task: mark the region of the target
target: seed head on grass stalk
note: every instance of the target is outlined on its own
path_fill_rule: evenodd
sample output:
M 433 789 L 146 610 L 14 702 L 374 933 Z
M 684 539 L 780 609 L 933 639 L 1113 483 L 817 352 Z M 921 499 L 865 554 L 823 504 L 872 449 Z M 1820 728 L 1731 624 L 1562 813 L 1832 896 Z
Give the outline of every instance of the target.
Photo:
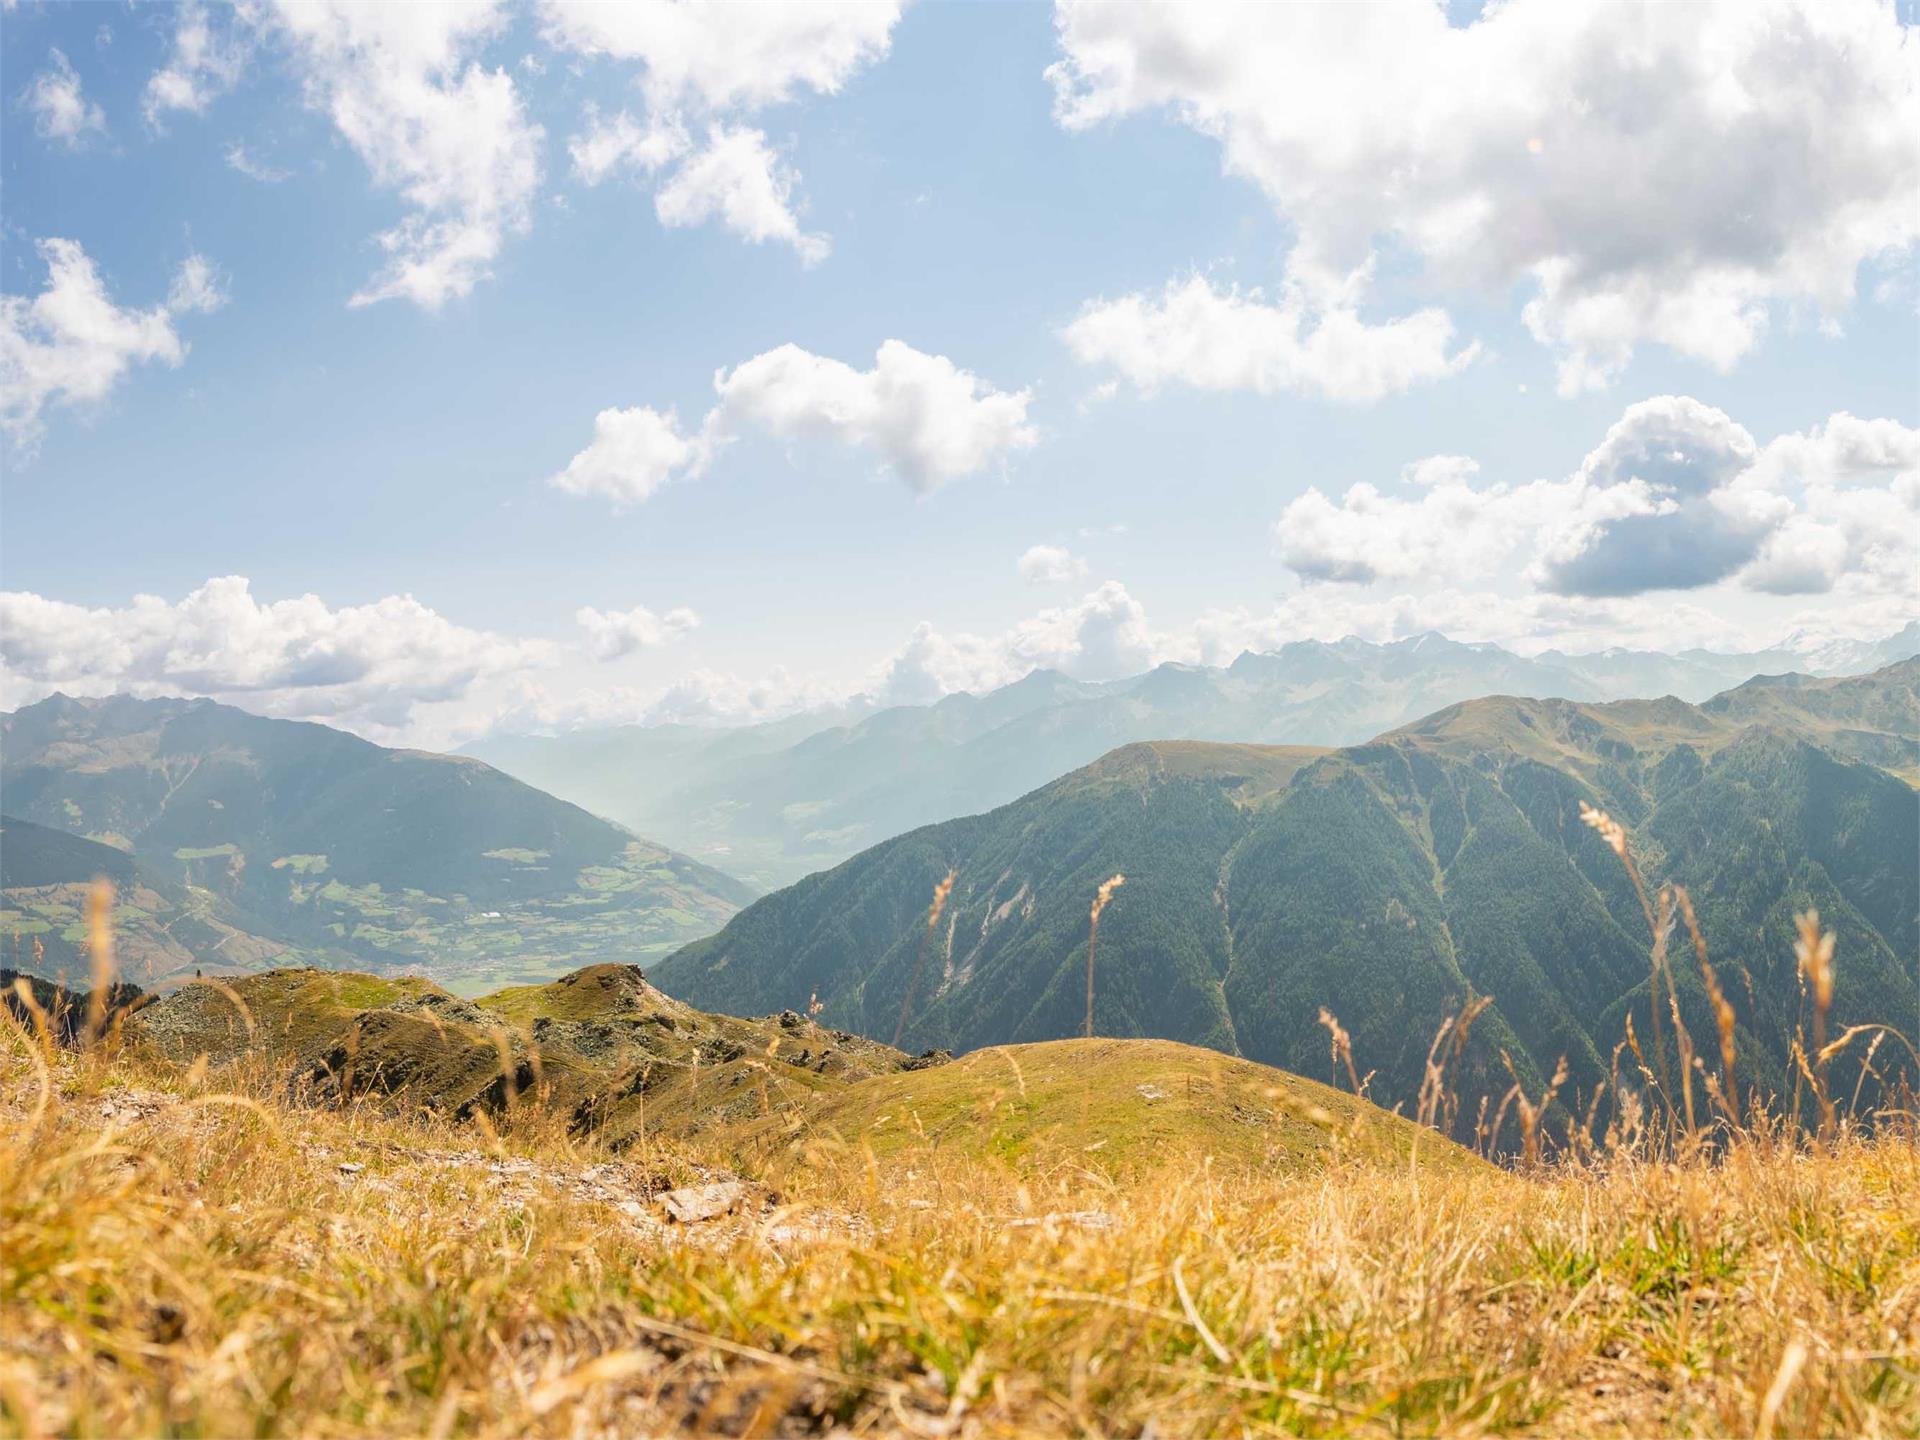
M 95 880 L 88 894 L 87 909 L 88 940 L 91 964 L 91 989 L 88 999 L 85 1042 L 89 1048 L 100 1038 L 116 970 L 112 924 L 114 889 L 110 881 L 102 877 Z
M 1664 927 L 1658 919 L 1629 847 L 1625 829 L 1605 811 L 1595 808 L 1583 800 L 1579 804 L 1579 815 L 1582 822 L 1595 831 L 1622 862 L 1649 927 L 1653 945 L 1650 957 L 1650 1015 L 1653 1031 L 1654 1066 L 1659 1078 L 1659 1090 L 1670 1112 L 1672 1101 L 1661 1031 L 1660 1004 L 1660 983 L 1665 961 Z
M 1335 1064 L 1344 1063 L 1353 1091 L 1357 1096 L 1363 1092 L 1353 1057 L 1350 1034 L 1327 1007 L 1321 1006 L 1318 1013 L 1319 1023 L 1328 1030 L 1330 1038 L 1330 1058 Z
M 1095 954 L 1100 918 L 1115 890 L 1125 883 L 1125 874 L 1117 873 L 1099 886 L 1090 909 L 1090 931 L 1087 964 L 1086 1009 L 1084 1034 L 1087 1039 L 1093 1037 Z
M 1825 1037 L 1827 1016 L 1832 1004 L 1835 978 L 1834 958 L 1836 935 L 1832 930 L 1822 931 L 1818 910 L 1810 909 L 1794 917 L 1798 935 L 1794 946 L 1799 975 L 1811 994 L 1814 1005 L 1814 1028 L 1813 1051 L 1817 1058 L 1814 1069 L 1807 1068 L 1804 1046 L 1800 1046 L 1799 1062 L 1814 1090 L 1821 1112 L 1821 1132 L 1823 1137 L 1830 1136 L 1835 1128 L 1836 1114 L 1825 1077 L 1826 1064 L 1830 1059 Z

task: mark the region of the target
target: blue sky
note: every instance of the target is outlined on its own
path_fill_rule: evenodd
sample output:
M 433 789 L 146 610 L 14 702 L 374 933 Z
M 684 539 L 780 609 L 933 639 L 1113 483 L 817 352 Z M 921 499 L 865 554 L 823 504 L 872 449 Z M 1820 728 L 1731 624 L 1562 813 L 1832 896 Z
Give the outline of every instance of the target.
M 1523 647 L 1763 645 L 1789 634 L 1884 634 L 1914 614 L 1916 80 L 1912 16 L 1867 4 L 1783 11 L 1767 40 L 1726 16 L 1514 5 L 1494 20 L 1458 12 L 1438 57 L 1423 6 L 1355 30 L 1170 8 L 927 4 L 799 16 L 768 42 L 717 11 L 682 31 L 670 5 L 613 35 L 554 6 L 428 12 L 423 38 L 312 7 L 248 11 L 20 3 L 0 14 L 0 284 L 8 298 L 1 584 L 8 594 L 0 699 L 14 704 L 55 688 L 203 694 L 442 744 L 487 728 L 678 715 L 742 718 L 861 691 L 902 700 L 1001 682 L 1040 662 L 1092 676 L 1350 630 L 1380 639 L 1428 626 Z M 161 314 L 173 351 L 119 362 L 99 334 L 53 334 L 42 311 L 52 238 L 80 248 L 107 306 Z M 408 220 L 467 225 L 493 253 L 452 283 L 359 305 L 388 258 L 376 239 Z M 549 482 L 595 442 L 597 414 L 672 415 L 687 457 L 570 493 Z M 568 145 L 623 111 L 640 130 L 684 132 L 652 172 L 635 161 L 590 178 Z M 717 135 L 751 132 L 769 169 L 731 199 L 699 179 Z M 1666 89 L 1653 101 L 1626 92 L 1610 27 L 1632 23 Z M 862 380 L 889 339 L 973 377 Z M 1712 67 L 1731 44 L 1754 114 L 1714 113 Z M 1344 319 L 1361 330 L 1351 349 L 1297 350 L 1274 327 L 1330 336 Z M 1793 87 L 1836 56 L 1848 79 L 1810 100 Z M 1405 469 L 1428 456 L 1472 457 L 1423 482 Z M 194 256 L 211 284 L 197 299 L 175 283 Z M 676 185 L 710 218 L 664 217 Z M 1427 313 L 1445 338 L 1380 330 Z M 1392 373 L 1373 383 L 1348 373 L 1362 350 Z M 462 110 L 470 83 L 514 110 Z M 1678 480 L 1648 470 L 1653 453 L 1686 455 Z M 789 366 L 748 366 L 786 345 L 806 354 Z M 1502 62 L 1544 53 L 1533 79 Z M 250 581 L 192 602 L 212 578 Z

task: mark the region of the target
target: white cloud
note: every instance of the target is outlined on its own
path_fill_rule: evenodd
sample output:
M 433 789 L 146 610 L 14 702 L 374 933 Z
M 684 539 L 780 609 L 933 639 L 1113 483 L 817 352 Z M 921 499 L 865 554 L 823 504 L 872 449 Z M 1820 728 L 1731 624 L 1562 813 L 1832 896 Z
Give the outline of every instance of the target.
M 647 723 L 736 724 L 771 720 L 846 701 L 844 689 L 820 681 L 796 677 L 778 665 L 761 678 L 748 679 L 700 668 L 672 683 L 646 703 L 639 717 Z
M 0 594 L 0 682 L 16 703 L 58 689 L 74 694 L 196 695 L 243 702 L 247 708 L 275 716 L 321 718 L 377 733 L 406 728 L 416 706 L 462 700 L 483 680 L 552 661 L 554 647 L 457 626 L 408 595 L 389 596 L 367 605 L 330 608 L 313 594 L 267 604 L 254 599 L 245 577 L 231 576 L 211 580 L 176 603 L 143 594 L 123 608 L 83 607 L 19 591 Z
M 818 263 L 830 250 L 828 237 L 802 229 L 794 198 L 800 176 L 768 145 L 764 131 L 738 122 L 768 107 L 792 101 L 805 91 L 825 95 L 837 93 L 860 69 L 885 57 L 901 7 L 890 0 L 854 5 L 825 0 L 766 0 L 754 5 L 712 6 L 653 0 L 613 6 L 588 0 L 547 0 L 542 7 L 550 42 L 578 53 L 637 64 L 648 117 L 644 126 L 624 111 L 608 121 L 589 107 L 585 129 L 569 141 L 577 177 L 594 185 L 621 167 L 652 174 L 670 169 L 655 197 L 656 217 L 667 226 L 691 226 L 713 221 L 753 242 L 791 245 L 805 264 Z M 693 125 L 704 129 L 704 141 L 696 146 L 688 136 Z
M 599 495 L 612 501 L 618 510 L 644 501 L 670 479 L 700 473 L 710 452 L 703 437 L 682 435 L 674 411 L 661 412 L 643 406 L 626 409 L 607 408 L 596 414 L 594 440 L 549 481 L 550 485 L 576 495 Z
M 79 148 L 89 135 L 104 134 L 106 129 L 104 113 L 99 106 L 85 98 L 79 76 L 65 54 L 57 48 L 49 51 L 50 67 L 39 73 L 21 97 L 21 104 L 33 115 L 35 132 L 43 138 L 59 141 L 70 148 Z
M 430 310 L 468 294 L 489 275 L 507 234 L 526 230 L 539 177 L 542 130 L 527 117 L 511 76 L 502 68 L 487 69 L 473 57 L 505 22 L 498 0 L 451 0 L 431 5 L 364 5 L 278 0 L 278 18 L 303 60 L 309 103 L 322 110 L 369 168 L 377 185 L 398 191 L 410 209 L 399 224 L 376 238 L 389 257 L 385 267 L 349 302 L 357 306 L 402 297 Z
M 1791 506 L 1755 502 L 1757 493 L 1732 485 L 1758 455 L 1751 435 L 1722 412 L 1685 397 L 1666 396 L 1631 405 L 1565 487 L 1580 514 L 1557 526 L 1540 548 L 1533 575 L 1542 588 L 1561 594 L 1624 595 L 1659 589 L 1689 589 L 1719 581 L 1751 559 L 1766 536 L 1784 520 Z
M 641 85 L 651 104 L 660 109 L 752 110 L 791 100 L 800 91 L 836 94 L 856 72 L 886 55 L 901 6 L 896 3 L 845 4 L 837 0 L 772 0 L 749 6 L 724 7 L 651 0 L 612 6 L 593 0 L 546 0 L 542 7 L 553 43 L 582 53 L 642 64 Z
M 1074 555 L 1063 547 L 1041 544 L 1036 544 L 1023 553 L 1016 564 L 1019 575 L 1030 584 L 1066 583 L 1085 577 L 1088 568 L 1085 560 Z
M 1070 605 L 1043 610 L 998 634 L 984 637 L 966 633 L 944 634 L 923 621 L 903 647 L 877 670 L 868 692 L 882 704 L 925 704 L 959 691 L 981 692 L 1011 683 L 1039 668 L 1057 669 L 1082 680 L 1106 680 L 1137 673 L 1153 664 L 1160 646 L 1148 626 L 1144 609 L 1119 582 L 1109 581 Z
M 171 313 L 209 313 L 225 305 L 229 297 L 211 262 L 199 254 L 191 254 L 180 266 L 169 288 L 167 307 Z
M 866 372 L 788 344 L 715 375 L 716 402 L 696 434 L 683 433 L 674 412 L 641 407 L 602 410 L 596 418 L 594 441 L 548 483 L 571 493 L 603 495 L 621 506 L 642 502 L 668 480 L 698 477 L 721 445 L 751 429 L 785 440 L 818 438 L 874 452 L 886 469 L 922 495 L 1037 442 L 1037 432 L 1026 420 L 1029 391 L 1000 392 L 942 356 L 925 354 L 895 339 L 880 346 L 874 368 Z
M 1920 431 L 1890 419 L 1862 420 L 1842 411 L 1807 432 L 1785 434 L 1767 445 L 1741 483 L 1761 496 L 1795 508 L 1739 577 L 1748 588 L 1774 594 L 1838 593 L 1854 598 L 1889 597 L 1920 607 Z
M 683 126 L 670 120 L 655 119 L 643 125 L 624 109 L 611 117 L 603 117 L 595 106 L 589 105 L 585 113 L 586 128 L 569 139 L 568 146 L 575 176 L 590 186 L 597 185 L 624 167 L 632 167 L 651 174 L 688 153 L 692 144 Z
M 889 471 L 922 495 L 1037 442 L 1037 433 L 1026 419 L 1029 391 L 1001 392 L 943 356 L 926 354 L 892 338 L 879 346 L 874 367 L 866 372 L 789 344 L 762 354 L 716 377 L 719 428 L 729 435 L 748 425 L 785 439 L 820 436 L 875 452 Z
M 42 410 L 49 404 L 82 405 L 102 401 L 131 366 L 151 360 L 177 367 L 188 351 L 173 325 L 177 314 L 211 310 L 224 301 L 211 266 L 202 256 L 190 255 L 174 277 L 167 302 L 142 311 L 114 304 L 95 265 L 77 242 L 51 237 L 36 246 L 49 269 L 47 287 L 30 301 L 23 296 L 0 295 L 0 428 L 16 446 L 30 447 L 40 435 Z
M 1342 401 L 1370 401 L 1458 372 L 1478 356 L 1477 343 L 1452 351 L 1453 325 L 1443 311 L 1431 308 L 1379 325 L 1367 325 L 1349 305 L 1315 308 L 1298 286 L 1289 285 L 1275 302 L 1258 291 L 1218 290 L 1198 275 L 1168 284 L 1160 297 L 1138 294 L 1087 303 L 1061 335 L 1081 363 L 1110 366 L 1140 390 L 1150 392 L 1174 382 L 1209 390 L 1244 390 L 1262 394 L 1307 393 Z
M 1516 573 L 1541 592 L 1570 597 L 1622 597 L 1733 582 L 1750 592 L 1821 593 L 1838 588 L 1862 595 L 1914 594 L 1920 575 L 1920 433 L 1891 420 L 1862 421 L 1842 412 L 1809 432 L 1784 435 L 1762 448 L 1729 415 L 1686 397 L 1665 396 L 1632 405 L 1571 476 L 1516 485 L 1473 485 L 1476 466 L 1423 461 L 1408 469 L 1420 490 L 1406 499 L 1361 482 L 1336 502 L 1314 487 L 1287 505 L 1275 529 L 1280 559 L 1304 579 L 1358 584 L 1417 580 L 1456 586 L 1465 577 Z
M 205 7 L 194 0 L 184 0 L 175 11 L 171 51 L 167 64 L 150 77 L 143 95 L 142 108 L 148 123 L 157 125 L 168 111 L 179 110 L 200 114 L 217 97 L 232 89 L 240 81 L 250 48 L 239 27 L 255 20 L 251 6 L 241 5 L 232 17 L 240 23 L 226 27 L 224 33 L 216 28 Z
M 797 175 L 768 147 L 764 133 L 757 129 L 714 126 L 703 148 L 686 158 L 655 194 L 655 211 L 661 223 L 671 228 L 693 227 L 717 218 L 731 231 L 754 243 L 777 242 L 792 246 L 805 265 L 817 264 L 830 253 L 830 241 L 825 235 L 803 232 L 790 200 Z
M 236 142 L 228 145 L 224 153 L 226 162 L 230 168 L 250 179 L 263 183 L 279 183 L 290 177 L 291 172 L 258 159 L 241 144 Z
M 595 658 L 603 661 L 622 658 L 641 649 L 661 646 L 699 626 L 699 617 L 687 607 L 677 607 L 662 617 L 643 605 L 624 612 L 604 612 L 592 607 L 583 607 L 576 612 L 576 622 L 586 632 L 588 652 Z
M 1307 580 L 1366 584 L 1378 581 L 1480 574 L 1503 561 L 1523 537 L 1531 518 L 1546 507 L 1523 503 L 1506 486 L 1477 491 L 1460 482 L 1438 483 L 1411 501 L 1391 495 L 1364 481 L 1349 488 L 1337 503 L 1313 486 L 1287 505 L 1275 527 L 1281 562 Z
M 1076 130 L 1139 112 L 1163 111 L 1219 143 L 1226 171 L 1258 185 L 1296 236 L 1287 276 L 1320 301 L 1365 292 L 1376 260 L 1388 252 L 1418 262 L 1418 279 L 1439 293 L 1532 291 L 1522 316 L 1532 335 L 1558 353 L 1563 393 L 1611 382 L 1641 344 L 1655 342 L 1724 370 L 1754 347 L 1781 306 L 1837 316 L 1851 304 L 1861 264 L 1911 246 L 1920 231 L 1920 98 L 1908 36 L 1893 7 L 1870 0 L 1753 0 L 1741 3 L 1634 6 L 1602 0 L 1511 0 L 1458 27 L 1430 0 L 1339 6 L 1057 2 L 1061 60 L 1050 69 L 1059 122 Z

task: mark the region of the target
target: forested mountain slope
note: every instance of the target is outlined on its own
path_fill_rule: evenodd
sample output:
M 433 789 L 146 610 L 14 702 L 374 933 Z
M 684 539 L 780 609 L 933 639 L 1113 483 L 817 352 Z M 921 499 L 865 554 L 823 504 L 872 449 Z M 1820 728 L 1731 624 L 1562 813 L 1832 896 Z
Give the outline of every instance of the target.
M 1920 808 L 1909 780 L 1920 723 L 1920 660 L 1855 679 L 1757 681 L 1699 707 L 1671 699 L 1600 704 L 1491 698 L 1454 706 L 1367 744 L 1338 750 L 1175 743 L 1132 744 L 995 811 L 913 831 L 761 901 L 655 969 L 661 985 L 702 1008 L 748 1011 L 821 999 L 829 1022 L 881 1038 L 892 1036 L 919 953 L 933 886 L 951 867 L 958 878 L 926 955 L 903 1045 L 957 1048 L 1075 1034 L 1083 1021 L 1089 902 L 1101 880 L 1127 876 L 1101 921 L 1095 1024 L 1100 1034 L 1159 1036 L 1203 1044 L 1321 1078 L 1331 1071 L 1322 1005 L 1345 1025 L 1377 1099 L 1412 1103 L 1434 1028 L 1472 993 L 1493 996 L 1455 1070 L 1464 1087 L 1505 1088 L 1504 1050 L 1536 1089 L 1564 1055 L 1576 1090 L 1591 1093 L 1632 1015 L 1647 1039 L 1648 926 L 1618 858 L 1579 818 L 1583 801 L 1609 810 L 1627 827 L 1650 880 L 1688 885 L 1735 1009 L 1747 1077 L 1780 1089 L 1800 1000 L 1790 945 L 1793 912 L 1815 905 L 1840 936 L 1835 1024 L 1878 1019 L 1908 1026 L 1919 1012 Z M 1682 1007 L 1696 1036 L 1715 1034 L 1697 971 L 1676 948 Z

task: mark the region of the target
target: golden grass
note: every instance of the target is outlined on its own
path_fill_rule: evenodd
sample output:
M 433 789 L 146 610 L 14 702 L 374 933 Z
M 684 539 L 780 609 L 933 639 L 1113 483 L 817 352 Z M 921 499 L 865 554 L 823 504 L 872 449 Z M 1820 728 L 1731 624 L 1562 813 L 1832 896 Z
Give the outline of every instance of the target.
M 1122 1182 L 1064 1160 L 1037 1171 L 947 1149 L 823 1147 L 783 1176 L 779 1205 L 700 1226 L 666 1227 L 649 1197 L 657 1172 L 693 1168 L 713 1153 L 689 1146 L 610 1158 L 533 1112 L 505 1131 L 385 1118 L 376 1109 L 292 1110 L 271 1075 L 230 1072 L 209 1092 L 205 1068 L 150 1068 L 102 1053 L 45 1055 L 12 1030 L 0 1055 L 0 1430 L 10 1434 L 588 1435 L 649 1433 L 991 1435 L 1225 1434 L 1913 1435 L 1920 1418 L 1920 1149 L 1910 1132 L 1852 1135 L 1812 1148 L 1739 1135 L 1713 1163 L 1632 1160 L 1519 1173 L 1482 1166 L 1347 1166 L 1306 1174 L 1181 1160 Z

